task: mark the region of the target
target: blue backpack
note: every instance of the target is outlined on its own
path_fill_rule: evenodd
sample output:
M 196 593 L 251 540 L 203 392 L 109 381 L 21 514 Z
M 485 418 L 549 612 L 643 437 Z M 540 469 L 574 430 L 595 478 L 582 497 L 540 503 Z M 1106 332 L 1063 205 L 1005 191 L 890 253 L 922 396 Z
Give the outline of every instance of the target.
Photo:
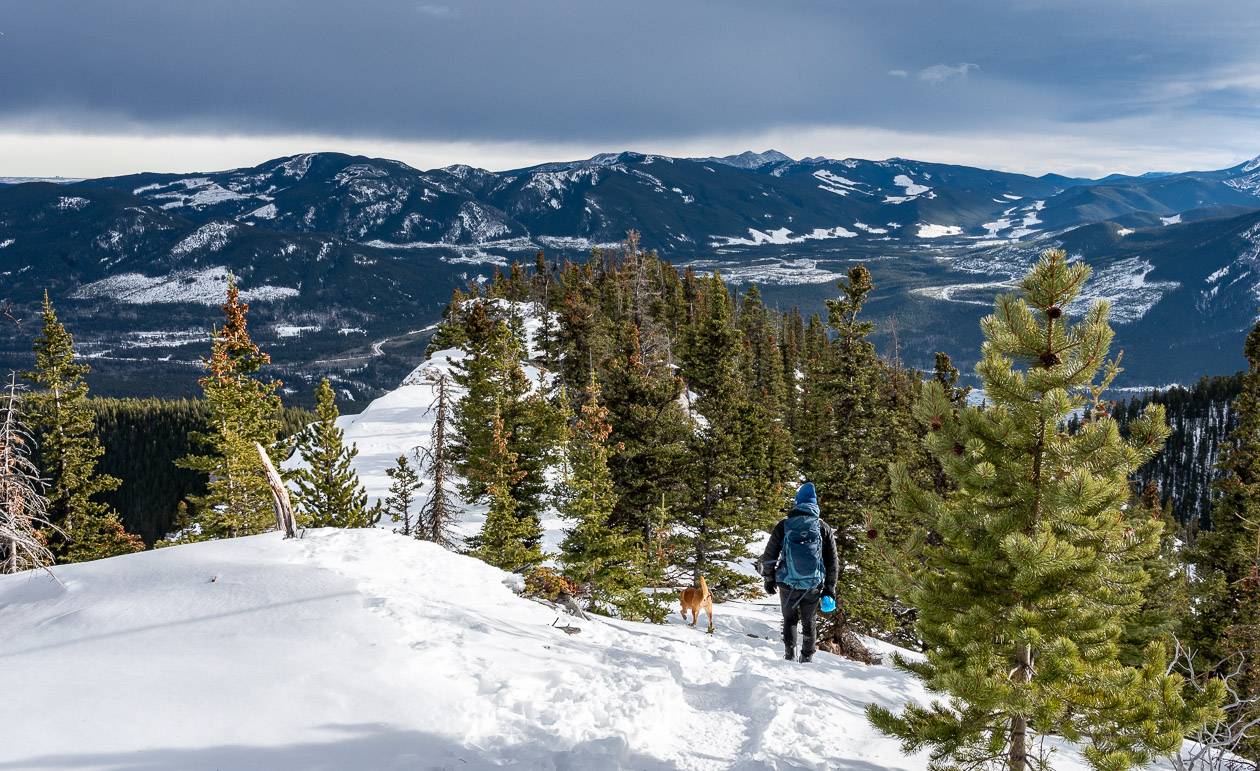
M 799 514 L 785 518 L 780 563 L 775 576 L 778 581 L 796 589 L 808 590 L 820 586 L 824 579 L 821 526 L 818 516 Z

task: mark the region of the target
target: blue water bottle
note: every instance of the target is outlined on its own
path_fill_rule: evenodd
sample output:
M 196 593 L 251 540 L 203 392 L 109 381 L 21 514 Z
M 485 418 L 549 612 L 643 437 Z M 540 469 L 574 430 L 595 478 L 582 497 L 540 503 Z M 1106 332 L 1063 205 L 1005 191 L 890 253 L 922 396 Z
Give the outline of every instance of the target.
M 836 603 L 833 597 L 829 596 L 824 596 L 821 601 L 820 608 L 823 613 L 830 613 L 836 611 Z

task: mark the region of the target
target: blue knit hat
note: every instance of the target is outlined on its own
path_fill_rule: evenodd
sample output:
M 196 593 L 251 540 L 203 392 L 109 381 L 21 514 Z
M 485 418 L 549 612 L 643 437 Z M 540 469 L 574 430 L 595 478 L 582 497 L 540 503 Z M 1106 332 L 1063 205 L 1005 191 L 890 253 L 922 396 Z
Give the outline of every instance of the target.
M 817 507 L 818 500 L 814 483 L 806 481 L 798 490 L 795 497 L 795 502 L 797 506 L 804 504 L 812 504 Z

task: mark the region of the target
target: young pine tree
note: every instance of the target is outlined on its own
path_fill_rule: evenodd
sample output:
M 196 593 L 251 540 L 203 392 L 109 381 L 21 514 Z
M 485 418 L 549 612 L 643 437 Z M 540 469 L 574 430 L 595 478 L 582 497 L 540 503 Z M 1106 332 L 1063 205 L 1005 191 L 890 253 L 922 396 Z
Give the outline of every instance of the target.
M 430 487 L 429 497 L 421 507 L 419 514 L 419 537 L 450 549 L 454 544 L 453 527 L 461 513 L 455 500 L 448 491 L 448 480 L 454 472 L 454 461 L 451 448 L 451 432 L 452 406 L 450 377 L 439 371 L 432 379 L 435 397 L 429 408 L 434 420 L 430 435 L 430 445 L 422 461 L 423 477 L 428 480 Z
M 893 383 L 869 338 L 874 325 L 860 316 L 874 284 L 865 266 L 854 266 L 840 285 L 842 296 L 828 301 L 828 325 L 835 335 L 807 373 L 807 413 L 803 419 L 819 423 L 802 431 L 817 438 L 803 461 L 808 477 L 817 484 L 822 515 L 835 529 L 841 581 L 837 588 L 843 606 L 832 631 L 839 634 L 845 626 L 861 631 L 890 631 L 895 625 L 892 602 L 883 589 L 891 566 L 881 548 L 894 548 L 898 525 L 890 515 L 888 464 L 902 456 L 895 436 L 888 431 L 900 423 L 892 413 Z M 902 372 L 902 385 L 910 385 Z
M 496 413 L 491 416 L 490 447 L 485 462 L 487 495 L 490 505 L 482 530 L 478 536 L 472 540 L 473 554 L 489 564 L 511 572 L 523 572 L 540 564 L 544 560 L 540 546 L 542 531 L 537 520 L 520 516 L 517 502 L 511 494 L 512 486 L 518 482 L 522 474 L 516 465 L 516 455 L 509 448 L 509 434 L 500 415 Z
M 1126 513 L 1133 522 L 1134 531 L 1148 526 L 1151 521 L 1159 525 L 1158 547 L 1142 558 L 1142 566 L 1146 579 L 1142 602 L 1137 611 L 1127 620 L 1121 640 L 1121 657 L 1124 663 L 1134 666 L 1141 665 L 1146 647 L 1154 640 L 1171 644 L 1187 612 L 1189 605 L 1186 573 L 1176 542 L 1177 524 L 1161 502 L 1158 485 L 1149 481 L 1130 504 Z
M 191 538 L 221 538 L 263 533 L 276 527 L 271 492 L 254 443 L 271 449 L 281 430 L 281 402 L 277 393 L 280 383 L 257 378 L 259 371 L 271 360 L 249 336 L 247 324 L 248 305 L 241 302 L 235 281 L 230 279 L 224 306 L 225 324 L 213 333 L 211 356 L 203 362 L 208 374 L 200 379 L 209 419 L 206 430 L 193 433 L 190 438 L 204 449 L 201 454 L 191 454 L 176 461 L 179 466 L 206 474 L 209 478 L 205 495 L 191 497 L 196 534 L 187 535 Z
M 395 466 L 385 471 L 391 481 L 387 496 L 384 500 L 383 510 L 398 526 L 394 531 L 405 536 L 421 538 L 424 534 L 417 512 L 412 512 L 416 492 L 422 485 L 417 469 L 408 460 L 407 455 L 400 455 L 395 462 Z
M 72 336 L 59 321 L 46 292 L 43 305 L 41 332 L 34 342 L 35 370 L 23 374 L 35 387 L 24 399 L 27 421 L 37 444 L 37 462 L 48 483 L 48 518 L 56 527 L 48 533 L 50 546 L 60 562 L 78 562 L 143 550 L 143 540 L 126 532 L 114 509 L 95 498 L 119 488 L 120 480 L 97 471 L 97 464 L 104 451 L 95 431 L 93 410 L 88 399 L 88 387 L 84 379 L 89 370 L 88 365 L 76 361 Z
M 1255 564 L 1256 529 L 1260 529 L 1260 323 L 1247 335 L 1244 350 L 1249 366 L 1243 376 L 1242 387 L 1232 406 L 1238 422 L 1225 442 L 1217 463 L 1220 476 L 1216 484 L 1217 497 L 1212 504 L 1210 529 L 1200 532 L 1193 548 L 1189 550 L 1188 560 L 1194 567 L 1194 614 L 1187 622 L 1186 636 L 1189 643 L 1208 665 L 1227 658 L 1233 652 L 1225 640 L 1226 630 L 1239 621 L 1238 614 L 1244 607 L 1241 601 L 1244 582 Z
M 1117 642 L 1127 619 L 1140 608 L 1145 577 L 1141 560 L 1158 548 L 1159 526 L 1127 519 L 1123 510 L 1129 496 L 1128 476 L 1158 450 L 1167 432 L 1161 407 L 1132 422 L 1130 440 L 1122 439 L 1113 418 L 1100 415 L 1072 436 L 1062 427 L 1071 412 L 1097 402 L 1117 367 L 1105 360 L 1112 337 L 1106 301 L 1094 304 L 1078 324 L 1063 318 L 1090 273 L 1086 265 L 1069 263 L 1063 251 L 1048 251 L 1023 281 L 1021 296 L 1003 296 L 981 324 L 986 338 L 978 368 L 990 406 L 956 411 L 939 383 L 929 384 L 916 412 L 929 430 L 926 446 L 940 461 L 955 488 L 943 496 L 910 480 L 904 468 L 893 468 L 897 506 L 940 534 L 939 546 L 927 546 L 911 593 L 927 658 L 921 663 L 898 661 L 944 699 L 925 706 L 910 703 L 899 715 L 872 704 L 867 713 L 879 730 L 901 739 L 907 752 L 927 747 L 939 768 L 1001 763 L 1012 771 L 1050 766 L 1038 753 L 1041 737 L 1056 735 L 1085 744 L 1085 757 L 1093 768 L 1119 771 L 1145 764 L 1180 747 L 1186 733 L 1217 715 L 1218 686 L 1189 702 L 1182 699 L 1182 678 L 1166 671 L 1167 651 L 1152 643 L 1138 668 L 1124 665 Z
M 746 561 L 756 532 L 770 527 L 777 512 L 764 475 L 748 461 L 763 449 L 755 442 L 747 387 L 744 380 L 742 333 L 733 324 L 731 299 L 720 276 L 716 274 L 704 281 L 694 324 L 688 333 L 683 360 L 683 373 L 690 389 L 698 395 L 692 400 L 695 424 L 689 440 L 678 538 L 678 562 L 696 585 L 702 575 L 718 594 L 734 594 L 751 588 L 752 580 L 729 567 L 731 563 Z
M 51 565 L 55 558 L 46 545 L 41 528 L 52 529 L 47 519 L 47 501 L 43 494 L 44 485 L 31 458 L 32 439 L 22 423 L 16 378 L 12 374 L 0 402 L 0 574 L 10 574 Z
M 608 411 L 601 402 L 600 388 L 592 371 L 577 418 L 571 430 L 567 446 L 567 474 L 560 493 L 560 513 L 571 525 L 561 545 L 560 563 L 564 574 L 586 593 L 591 610 L 603 613 L 611 611 L 624 618 L 642 619 L 645 615 L 644 544 L 637 534 L 627 532 L 609 522 L 617 499 L 609 467 L 611 427 L 608 422 Z
M 329 527 L 360 528 L 373 526 L 382 515 L 378 506 L 368 507 L 366 492 L 352 466 L 358 447 L 344 445 L 344 431 L 335 425 L 340 413 L 335 403 L 335 394 L 328 380 L 323 378 L 316 391 L 316 420 L 299 437 L 297 449 L 305 465 L 294 474 L 299 520 L 304 527 Z
M 538 533 L 536 541 L 527 545 L 533 550 L 541 549 L 541 517 L 549 487 L 544 474 L 553 459 L 564 420 L 542 389 L 533 389 L 522 365 L 525 356 L 518 319 L 497 317 L 486 302 L 473 304 L 468 315 L 468 356 L 457 363 L 451 379 L 466 392 L 453 411 L 454 440 L 451 447 L 456 468 L 465 480 L 460 492 L 468 503 L 488 503 L 494 496 L 489 487 L 497 480 L 501 482 L 502 463 L 496 441 L 505 440 L 514 470 L 507 490 L 514 500 L 511 510 L 525 531 Z M 501 424 L 501 436 L 495 437 L 495 420 Z

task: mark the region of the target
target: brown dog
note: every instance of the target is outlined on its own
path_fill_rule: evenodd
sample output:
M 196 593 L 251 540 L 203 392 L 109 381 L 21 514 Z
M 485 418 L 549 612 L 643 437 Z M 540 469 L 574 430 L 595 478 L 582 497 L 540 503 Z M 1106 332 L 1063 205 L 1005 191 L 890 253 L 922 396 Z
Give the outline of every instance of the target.
M 708 632 L 712 634 L 714 630 L 713 621 L 713 601 L 704 576 L 699 577 L 699 588 L 691 587 L 684 589 L 680 592 L 680 599 L 683 618 L 685 622 L 689 608 L 693 617 L 690 626 L 695 627 L 698 621 L 698 614 L 701 607 L 706 611 L 708 618 Z

